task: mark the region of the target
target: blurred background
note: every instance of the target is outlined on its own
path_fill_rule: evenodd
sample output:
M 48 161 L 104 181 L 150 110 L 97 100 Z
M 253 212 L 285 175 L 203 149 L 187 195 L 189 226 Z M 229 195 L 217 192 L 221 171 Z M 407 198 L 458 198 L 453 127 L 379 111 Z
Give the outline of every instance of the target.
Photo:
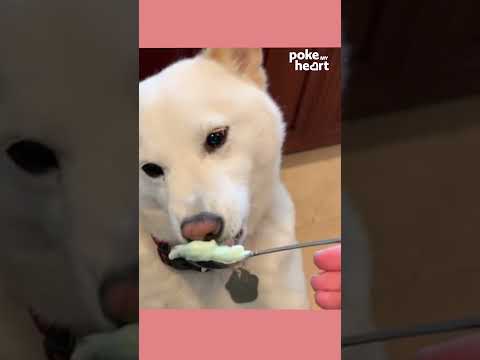
M 480 207 L 478 186 L 480 182 L 479 158 L 480 149 L 480 29 L 478 22 L 480 3 L 473 1 L 411 1 L 370 0 L 362 2 L 343 1 L 344 55 L 348 76 L 344 77 L 345 94 L 343 100 L 342 152 L 343 192 L 349 196 L 354 214 L 345 211 L 342 220 L 345 233 L 360 217 L 365 233 L 364 238 L 353 231 L 343 238 L 343 270 L 344 298 L 350 305 L 343 313 L 343 335 L 365 332 L 369 325 L 376 329 L 413 328 L 419 324 L 457 319 L 478 317 L 480 313 L 480 294 L 478 287 L 480 275 L 478 221 Z M 346 358 L 414 359 L 420 348 L 467 334 L 459 332 L 384 342 L 380 353 L 367 344 L 345 351 Z M 361 312 L 371 318 L 361 324 L 355 323 Z M 368 249 L 367 255 L 358 249 Z M 360 281 L 362 286 L 354 287 Z

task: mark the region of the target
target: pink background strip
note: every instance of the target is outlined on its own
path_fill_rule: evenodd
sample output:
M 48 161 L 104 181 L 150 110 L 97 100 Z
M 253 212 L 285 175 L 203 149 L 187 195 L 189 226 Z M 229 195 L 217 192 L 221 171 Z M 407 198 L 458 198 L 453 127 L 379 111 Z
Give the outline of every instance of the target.
M 340 311 L 303 311 L 217 310 L 140 310 L 140 360 L 181 359 L 239 360 L 257 359 L 292 360 L 308 359 L 337 360 L 341 359 L 340 340 Z
M 323 0 L 265 1 L 242 0 L 238 1 L 214 0 L 176 0 L 170 1 L 148 0 L 139 0 L 139 46 L 152 48 L 173 47 L 340 47 L 341 39 L 340 31 L 341 11 L 340 0 Z

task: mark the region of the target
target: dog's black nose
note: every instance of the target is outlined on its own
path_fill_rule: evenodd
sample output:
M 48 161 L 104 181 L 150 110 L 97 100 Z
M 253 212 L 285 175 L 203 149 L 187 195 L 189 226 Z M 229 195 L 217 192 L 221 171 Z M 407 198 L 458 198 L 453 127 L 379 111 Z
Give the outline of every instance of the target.
M 219 216 L 208 212 L 204 212 L 188 218 L 183 221 L 181 225 L 181 232 L 183 237 L 188 241 L 200 240 L 207 241 L 212 240 L 217 240 L 221 235 L 223 231 L 224 223 L 223 219 Z

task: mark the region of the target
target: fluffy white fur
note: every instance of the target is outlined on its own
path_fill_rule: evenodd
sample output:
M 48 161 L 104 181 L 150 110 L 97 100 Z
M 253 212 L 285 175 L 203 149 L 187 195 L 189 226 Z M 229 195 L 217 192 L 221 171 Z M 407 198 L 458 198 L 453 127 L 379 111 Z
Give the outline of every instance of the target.
M 109 22 L 109 30 L 124 28 L 110 13 L 109 6 L 121 11 L 118 3 L 89 1 L 66 4 L 60 0 L 47 3 L 7 0 L 0 3 L 0 216 L 2 247 L 0 258 L 0 306 L 2 314 L 0 325 L 0 359 L 44 359 L 40 336 L 28 314 L 28 308 L 32 307 L 51 321 L 70 328 L 79 334 L 110 330 L 114 328 L 101 311 L 97 289 L 106 272 L 137 262 L 137 202 L 128 204 L 118 195 L 137 187 L 136 182 L 123 175 L 132 168 L 125 165 L 136 161 L 136 153 L 121 153 L 118 148 L 136 148 L 136 138 L 116 139 L 114 133 L 118 131 L 125 133 L 134 127 L 123 119 L 124 108 L 117 105 L 131 102 L 133 112 L 136 106 L 126 74 L 136 59 L 128 49 L 122 50 L 128 31 L 117 35 L 116 39 L 108 32 L 102 32 L 95 24 Z M 39 177 L 33 177 L 18 169 L 4 151 L 13 142 L 25 138 L 34 139 L 56 150 L 62 164 L 61 172 Z M 99 74 L 98 68 L 111 69 L 95 82 L 86 73 Z M 99 50 L 92 54 L 91 50 L 96 44 Z
M 224 286 L 233 269 L 219 270 L 202 273 L 172 269 L 161 262 L 151 236 L 168 241 L 173 245 L 187 242 L 181 237 L 180 226 L 183 219 L 204 211 L 216 213 L 225 219 L 224 240 L 231 239 L 243 228 L 244 234 L 240 241 L 247 249 L 262 249 L 294 243 L 294 207 L 280 177 L 281 151 L 284 135 L 284 126 L 281 112 L 267 92 L 260 49 L 210 49 L 191 59 L 181 60 L 139 84 L 139 132 L 140 138 L 139 165 L 154 163 L 164 167 L 165 177 L 153 179 L 139 170 L 140 223 L 140 307 L 148 308 L 308 308 L 308 302 L 300 252 L 289 252 L 249 259 L 245 267 L 260 278 L 258 299 L 252 303 L 238 304 L 232 301 Z M 230 128 L 226 144 L 215 152 L 207 153 L 202 145 L 209 132 L 216 128 L 226 126 Z

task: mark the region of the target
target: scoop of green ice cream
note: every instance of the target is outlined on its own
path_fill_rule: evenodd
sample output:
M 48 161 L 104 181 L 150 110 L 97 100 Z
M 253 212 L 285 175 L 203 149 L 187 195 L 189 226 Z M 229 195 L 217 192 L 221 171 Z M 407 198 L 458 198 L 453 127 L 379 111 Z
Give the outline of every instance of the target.
M 242 245 L 229 246 L 219 245 L 213 240 L 209 241 L 193 241 L 187 244 L 177 245 L 170 251 L 169 256 L 170 260 L 178 258 L 184 258 L 191 261 L 214 261 L 225 264 L 233 264 L 241 261 L 252 254 L 252 252 L 244 249 Z
M 138 324 L 131 324 L 123 327 L 113 332 L 96 334 L 89 336 L 80 341 L 72 357 L 72 360 L 138 360 Z

